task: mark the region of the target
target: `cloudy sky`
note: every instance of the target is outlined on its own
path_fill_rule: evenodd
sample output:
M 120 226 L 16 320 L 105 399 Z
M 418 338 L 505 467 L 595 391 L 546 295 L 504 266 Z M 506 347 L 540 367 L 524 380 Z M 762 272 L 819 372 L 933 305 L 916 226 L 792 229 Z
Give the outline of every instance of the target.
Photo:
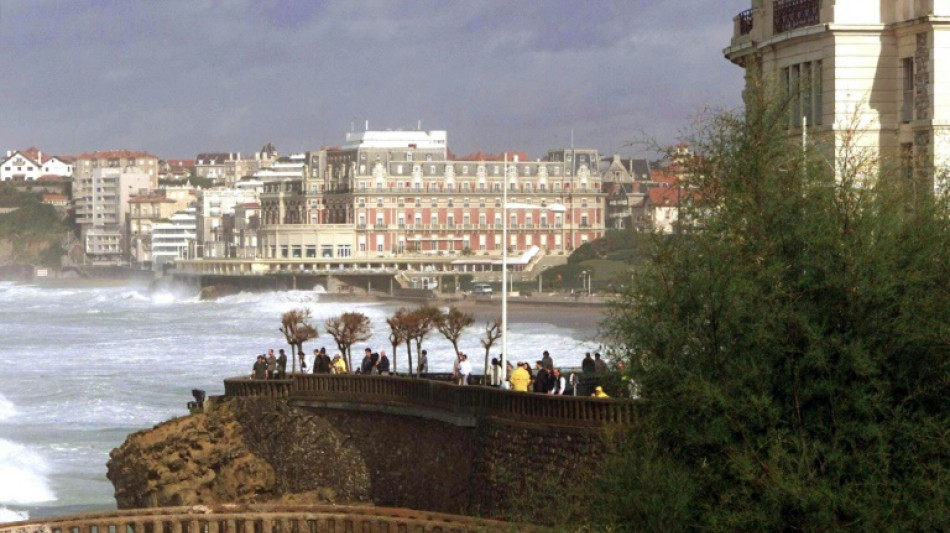
M 743 71 L 721 58 L 732 34 L 732 16 L 751 5 L 749 0 L 461 0 L 425 1 L 367 0 L 352 1 L 280 0 L 3 0 L 0 4 L 0 61 L 4 74 L 0 89 L 0 151 L 36 146 L 46 153 L 68 155 L 95 150 L 118 149 L 146 150 L 162 158 L 193 158 L 198 152 L 227 151 L 251 152 L 272 141 L 282 154 L 340 144 L 350 129 L 416 129 L 448 130 L 449 147 L 455 154 L 517 150 L 539 158 L 550 149 L 570 146 L 572 130 L 575 146 L 633 155 L 648 155 L 639 143 L 647 138 L 671 144 L 701 109 L 737 106 Z

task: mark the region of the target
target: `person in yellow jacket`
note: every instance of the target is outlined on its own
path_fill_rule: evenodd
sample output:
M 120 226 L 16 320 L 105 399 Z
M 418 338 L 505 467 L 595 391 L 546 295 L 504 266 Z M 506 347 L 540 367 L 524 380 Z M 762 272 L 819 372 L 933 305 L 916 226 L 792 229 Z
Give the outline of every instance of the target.
M 596 386 L 598 387 L 595 387 L 594 391 L 591 395 L 591 396 L 599 398 L 609 398 L 609 394 L 605 393 L 601 386 Z
M 338 354 L 336 354 L 332 362 L 332 367 L 333 373 L 338 374 L 347 374 L 347 368 L 345 360 Z
M 530 373 L 520 364 L 511 372 L 510 381 L 512 390 L 525 392 L 528 390 L 528 386 L 531 379 Z

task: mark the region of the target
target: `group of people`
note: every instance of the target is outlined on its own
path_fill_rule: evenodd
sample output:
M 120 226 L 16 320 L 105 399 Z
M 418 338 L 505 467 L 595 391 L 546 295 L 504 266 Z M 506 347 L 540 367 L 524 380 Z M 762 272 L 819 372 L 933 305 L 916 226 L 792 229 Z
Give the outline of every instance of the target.
M 259 380 L 270 379 L 285 379 L 287 374 L 287 356 L 284 349 L 279 349 L 276 357 L 273 349 L 269 349 L 267 354 L 258 355 L 252 368 L 251 379 Z M 312 365 L 312 374 L 347 374 L 347 366 L 345 361 L 338 353 L 331 359 L 324 348 L 314 349 L 314 357 Z M 307 373 L 308 366 L 304 352 L 298 352 L 300 372 Z
M 498 358 L 493 358 L 485 377 L 488 385 L 523 392 L 557 395 L 590 395 L 596 397 L 608 397 L 600 385 L 592 382 L 596 375 L 608 372 L 608 366 L 599 353 L 587 352 L 581 366 L 582 376 L 573 375 L 566 376 L 554 364 L 550 353 L 545 349 L 541 359 L 536 361 L 533 372 L 529 363 L 520 360 L 515 366 L 507 361 L 507 372 L 502 372 L 502 365 Z M 251 379 L 284 379 L 286 375 L 287 357 L 282 348 L 275 357 L 274 349 L 269 349 L 267 354 L 258 355 L 252 369 Z M 392 375 L 390 360 L 383 349 L 376 353 L 370 348 L 366 348 L 361 363 L 353 373 L 367 375 Z M 312 374 L 346 374 L 348 370 L 345 359 L 338 353 L 331 359 L 324 348 L 314 350 Z M 459 352 L 453 366 L 452 378 L 457 385 L 468 386 L 474 366 L 466 353 Z M 428 374 L 428 359 L 426 350 L 420 350 L 416 368 L 418 375 Z M 298 355 L 301 372 L 306 373 L 308 367 L 305 354 L 299 351 Z
M 279 349 L 279 356 L 275 356 L 273 349 L 269 349 L 267 354 L 258 355 L 254 364 L 253 363 L 251 378 L 259 380 L 264 379 L 283 379 L 286 372 L 287 357 L 283 349 Z
M 600 385 L 592 382 L 596 374 L 608 372 L 608 366 L 598 352 L 592 357 L 588 351 L 582 364 L 582 375 L 578 376 L 572 373 L 569 377 L 563 373 L 560 368 L 556 367 L 549 352 L 545 349 L 541 359 L 536 361 L 533 371 L 529 362 L 520 361 L 513 365 L 507 361 L 506 373 L 502 371 L 502 362 L 497 358 L 493 358 L 486 374 L 487 385 L 523 392 L 557 395 L 588 395 L 596 397 L 609 397 Z M 453 370 L 453 377 L 459 385 L 467 385 L 471 370 L 471 364 L 466 354 L 460 353 Z

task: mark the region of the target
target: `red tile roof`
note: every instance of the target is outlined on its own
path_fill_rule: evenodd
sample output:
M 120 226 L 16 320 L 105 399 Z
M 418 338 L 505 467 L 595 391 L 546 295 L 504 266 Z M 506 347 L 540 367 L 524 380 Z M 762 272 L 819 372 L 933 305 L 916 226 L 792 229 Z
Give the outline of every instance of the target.
M 138 158 L 140 157 L 153 158 L 157 159 L 157 157 L 146 152 L 140 152 L 125 150 L 112 150 L 110 151 L 100 151 L 85 153 L 76 156 L 77 159 L 102 159 L 125 158 Z

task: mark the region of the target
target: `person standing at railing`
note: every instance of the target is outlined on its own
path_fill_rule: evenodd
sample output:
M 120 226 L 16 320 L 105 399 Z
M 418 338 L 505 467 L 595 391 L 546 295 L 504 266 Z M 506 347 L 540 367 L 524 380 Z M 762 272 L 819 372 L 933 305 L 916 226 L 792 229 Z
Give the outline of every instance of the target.
M 531 376 L 529 371 L 525 369 L 523 364 L 519 362 L 517 367 L 511 372 L 510 377 L 511 389 L 515 391 L 526 392 L 528 391 L 528 386 L 531 380 Z
M 267 379 L 276 379 L 277 364 L 277 360 L 274 354 L 273 349 L 269 349 L 266 359 Z
M 342 358 L 340 354 L 336 354 L 333 360 L 331 369 L 334 374 L 346 374 L 347 372 L 346 361 Z
M 547 350 L 544 350 L 543 355 L 541 362 L 544 369 L 551 373 L 554 367 L 552 358 Z
M 314 361 L 314 374 L 327 374 L 331 372 L 332 362 L 326 352 L 325 348 L 321 348 L 318 352 L 315 348 L 314 353 L 315 358 Z
M 489 385 L 495 387 L 501 387 L 501 364 L 498 358 L 492 358 L 490 366 L 488 373 Z
M 560 368 L 553 368 L 552 373 L 555 385 L 549 392 L 549 394 L 560 395 L 564 395 L 567 390 L 567 378 L 561 374 Z
M 265 359 L 263 355 L 258 355 L 254 364 L 252 368 L 252 373 L 251 378 L 257 380 L 262 380 L 266 379 L 267 375 L 267 365 Z
M 284 350 L 280 348 L 279 355 L 277 359 L 277 379 L 285 379 L 286 375 L 287 357 Z
M 391 375 L 390 368 L 390 361 L 386 354 L 385 350 L 381 350 L 379 353 L 379 360 L 377 364 L 377 368 L 380 375 Z
M 301 350 L 298 354 L 299 360 L 300 372 L 304 374 L 305 374 L 307 369 L 306 358 L 305 353 Z
M 462 353 L 459 356 L 459 384 L 464 386 L 468 385 L 468 381 L 472 370 L 472 363 L 468 358 L 466 354 Z
M 417 375 L 421 376 L 428 373 L 428 364 L 427 351 L 422 349 L 418 357 L 417 366 Z
M 364 349 L 364 358 L 363 358 L 359 369 L 359 373 L 364 375 L 368 375 L 371 373 L 373 366 L 372 350 L 369 348 Z

